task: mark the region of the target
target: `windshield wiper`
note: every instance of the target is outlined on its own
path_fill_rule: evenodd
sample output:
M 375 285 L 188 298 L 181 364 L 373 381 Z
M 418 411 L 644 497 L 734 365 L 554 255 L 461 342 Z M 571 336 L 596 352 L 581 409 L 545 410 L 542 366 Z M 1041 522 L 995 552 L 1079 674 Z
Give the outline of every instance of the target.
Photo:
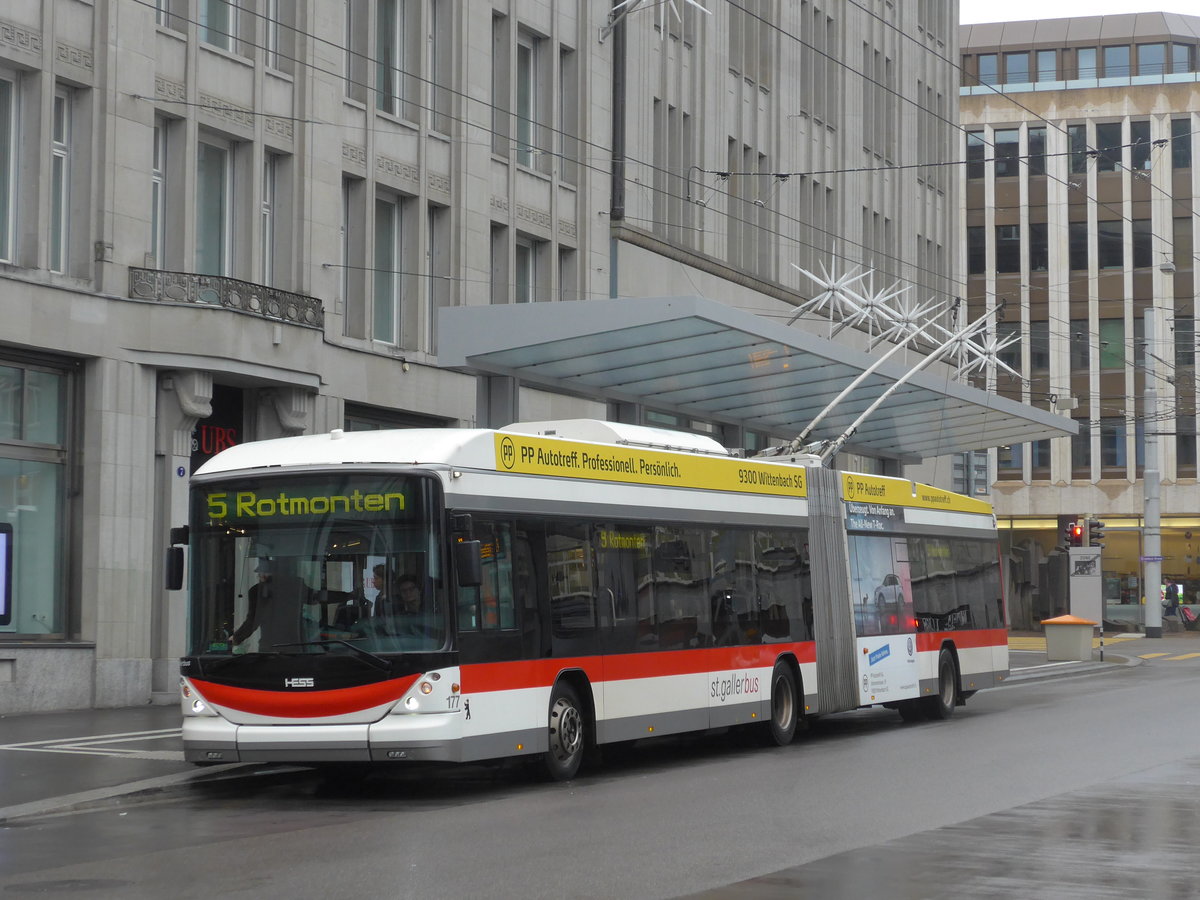
M 301 642 L 272 644 L 272 648 L 302 647 L 317 646 L 342 645 L 348 648 L 369 664 L 384 671 L 391 672 L 391 666 L 388 660 L 355 645 L 348 640 L 336 638 L 323 639 Z

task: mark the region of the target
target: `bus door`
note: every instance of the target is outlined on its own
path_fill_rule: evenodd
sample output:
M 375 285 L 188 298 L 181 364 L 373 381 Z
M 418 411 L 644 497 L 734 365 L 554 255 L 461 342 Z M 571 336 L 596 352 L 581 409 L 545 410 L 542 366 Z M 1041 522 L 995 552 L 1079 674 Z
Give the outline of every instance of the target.
M 589 526 L 583 524 L 552 521 L 547 523 L 545 530 L 549 613 L 551 632 L 551 652 L 554 657 L 576 657 L 593 656 L 599 652 L 599 613 L 593 581 L 593 551 Z M 599 672 L 588 673 L 594 684 L 598 679 Z
M 476 520 L 473 535 L 480 541 L 482 582 L 479 587 L 458 588 L 456 609 L 458 645 L 462 663 L 497 662 L 523 659 L 526 655 L 521 628 L 523 605 L 521 581 L 525 577 L 529 560 L 529 547 L 524 535 L 515 536 L 512 523 L 504 521 Z
M 916 626 L 907 540 L 900 536 L 871 534 L 849 534 L 848 539 L 850 567 L 851 599 L 854 613 L 859 702 L 864 705 L 892 702 L 919 696 L 919 669 L 917 661 Z

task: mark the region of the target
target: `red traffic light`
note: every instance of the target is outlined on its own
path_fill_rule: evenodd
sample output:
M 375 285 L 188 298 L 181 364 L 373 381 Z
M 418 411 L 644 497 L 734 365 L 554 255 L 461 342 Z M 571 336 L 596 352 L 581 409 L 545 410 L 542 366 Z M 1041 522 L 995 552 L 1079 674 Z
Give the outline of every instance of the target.
M 1082 539 L 1084 532 L 1084 527 L 1076 523 L 1071 526 L 1070 533 L 1071 538 L 1075 541 L 1079 541 Z

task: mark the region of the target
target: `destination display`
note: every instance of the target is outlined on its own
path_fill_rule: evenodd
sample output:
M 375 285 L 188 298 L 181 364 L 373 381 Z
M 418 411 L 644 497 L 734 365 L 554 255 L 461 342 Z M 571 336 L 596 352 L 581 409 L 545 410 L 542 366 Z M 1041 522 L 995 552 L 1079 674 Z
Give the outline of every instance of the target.
M 625 446 L 584 445 L 552 439 L 512 434 L 496 434 L 495 445 L 497 470 L 517 473 L 747 493 L 805 497 L 807 486 L 804 467 L 762 464 L 740 459 L 686 455 Z

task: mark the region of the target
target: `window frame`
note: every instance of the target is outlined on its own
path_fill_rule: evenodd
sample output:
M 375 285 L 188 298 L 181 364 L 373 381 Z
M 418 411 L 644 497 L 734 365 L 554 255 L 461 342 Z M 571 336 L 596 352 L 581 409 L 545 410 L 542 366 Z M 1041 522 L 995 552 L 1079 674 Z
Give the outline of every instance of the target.
M 56 85 L 52 102 L 51 125 L 51 166 L 49 196 L 50 200 L 49 237 L 47 249 L 48 255 L 47 267 L 52 273 L 67 274 L 70 265 L 71 221 L 71 165 L 74 104 L 74 91 L 65 85 Z
M 236 172 L 235 161 L 235 145 L 233 141 L 202 132 L 197 139 L 197 165 L 196 188 L 198 197 L 196 205 L 196 224 L 195 269 L 198 273 L 230 278 L 233 269 L 234 229 L 235 225 L 234 206 Z M 199 201 L 199 195 L 210 193 L 205 190 L 200 177 L 200 158 L 203 154 L 202 146 L 223 154 L 221 196 L 222 206 L 220 220 L 221 233 L 219 242 L 220 258 L 217 272 L 202 270 L 200 234 L 204 231 L 200 220 L 204 207 Z

